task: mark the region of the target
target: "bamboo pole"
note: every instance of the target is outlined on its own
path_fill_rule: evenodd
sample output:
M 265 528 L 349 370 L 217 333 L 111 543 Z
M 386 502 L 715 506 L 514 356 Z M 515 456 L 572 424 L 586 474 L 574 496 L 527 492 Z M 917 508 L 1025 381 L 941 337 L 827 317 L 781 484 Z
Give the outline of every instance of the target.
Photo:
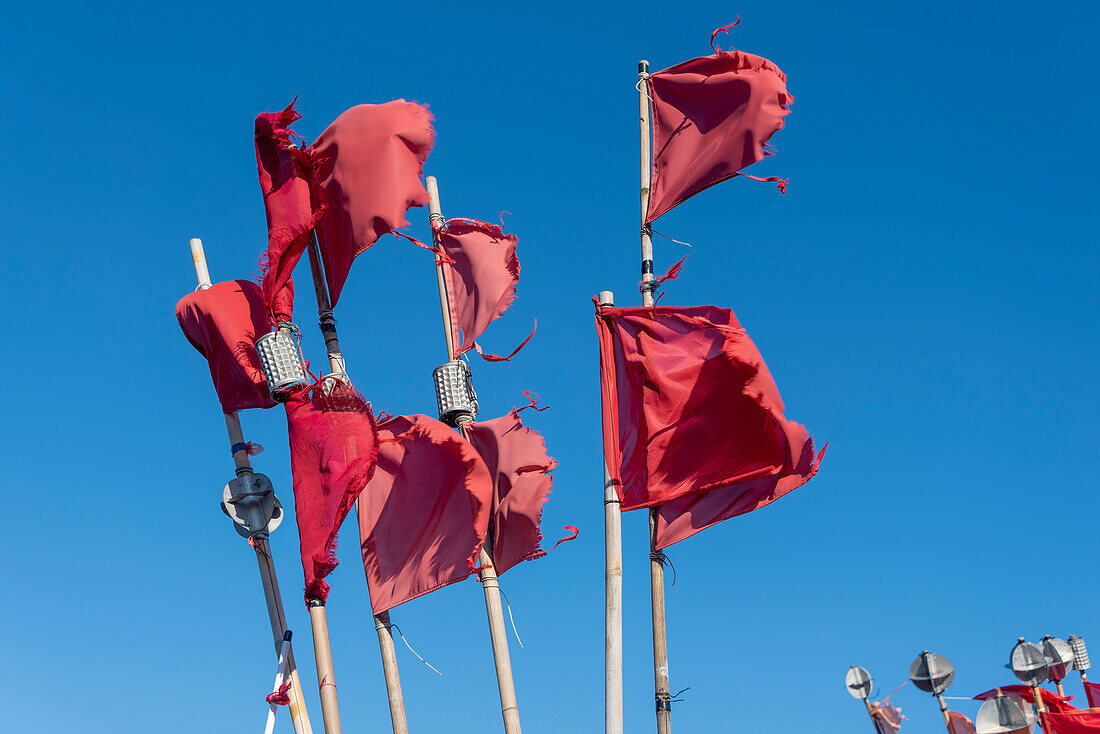
M 268 543 L 267 532 L 254 535 L 250 542 L 256 554 L 277 656 L 287 629 L 286 620 L 273 561 Z M 287 663 L 293 685 L 288 692 L 290 713 L 296 734 L 312 734 L 299 677 L 291 648 L 287 655 Z M 212 286 L 201 239 L 193 237 L 189 243 L 199 290 L 204 290 Z M 224 414 L 230 446 L 244 446 L 245 442 L 238 414 L 234 412 Z M 232 454 L 237 476 L 251 476 L 252 468 L 246 447 Z
M 609 456 L 604 455 L 604 518 L 605 540 L 605 734 L 623 734 L 623 648 L 622 625 L 622 583 L 623 579 L 622 558 L 621 501 L 611 479 L 608 467 Z M 614 307 L 614 294 L 610 291 L 602 291 L 599 295 L 599 305 Z M 611 389 L 604 385 L 601 379 L 601 389 Z
M 864 697 L 863 700 L 872 723 L 876 734 L 882 734 L 879 724 L 874 715 L 874 711 L 870 702 L 869 697 Z
M 502 717 L 506 734 L 522 734 L 510 657 L 498 578 L 492 563 L 492 538 L 488 535 L 479 555 L 479 579 L 482 583 L 498 686 Z M 448 362 L 456 359 L 455 335 L 452 331 L 451 313 L 442 262 L 438 255 L 435 260 L 437 280 L 447 350 Z M 429 210 L 433 236 L 433 244 L 438 251 L 440 245 L 437 226 L 442 226 L 445 221 L 442 214 L 437 179 L 429 175 L 425 180 L 429 198 Z M 461 421 L 458 428 L 461 435 L 466 436 L 464 425 Z
M 319 252 L 319 242 L 315 231 L 308 245 L 308 256 L 318 309 L 319 326 L 325 341 L 330 368 L 334 374 L 346 377 L 346 366 L 340 345 Z M 396 655 L 388 612 L 374 616 L 375 626 L 383 668 L 393 734 L 408 734 L 408 727 Z M 323 634 L 326 653 L 323 661 L 316 642 L 319 685 L 321 689 L 323 706 L 326 700 L 326 689 L 331 683 L 330 704 L 334 712 L 335 732 L 339 732 L 338 706 L 332 666 L 326 618 L 323 603 L 316 604 L 312 600 L 310 610 L 315 632 Z M 326 734 L 335 734 L 327 729 L 329 717 L 326 712 Z M 322 661 L 327 666 L 324 677 L 322 673 Z
M 671 699 L 669 685 L 664 583 L 664 569 L 661 556 L 656 547 L 657 507 L 649 510 L 650 544 L 650 568 L 655 694 L 655 704 L 658 734 L 671 734 Z M 654 303 L 652 284 L 654 280 L 653 248 L 651 230 L 646 222 L 648 211 L 651 177 L 651 138 L 649 100 L 645 85 L 649 75 L 649 61 L 641 60 L 638 65 L 639 78 L 640 164 L 641 183 L 640 192 L 641 216 L 642 298 L 644 307 L 652 307 Z

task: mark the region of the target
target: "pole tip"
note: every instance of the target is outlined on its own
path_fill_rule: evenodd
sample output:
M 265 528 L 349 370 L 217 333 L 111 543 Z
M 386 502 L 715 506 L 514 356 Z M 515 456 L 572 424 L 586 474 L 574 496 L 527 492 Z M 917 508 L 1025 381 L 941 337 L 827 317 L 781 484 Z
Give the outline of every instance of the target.
M 639 72 L 647 72 L 649 68 L 649 64 L 648 60 L 643 60 L 638 61 L 638 68 Z
M 1020 643 L 1024 643 L 1025 641 L 1025 637 L 1021 636 L 1022 637 L 1018 637 L 1018 642 Z
M 598 303 L 602 306 L 614 306 L 614 296 L 612 291 L 601 291 L 598 296 Z

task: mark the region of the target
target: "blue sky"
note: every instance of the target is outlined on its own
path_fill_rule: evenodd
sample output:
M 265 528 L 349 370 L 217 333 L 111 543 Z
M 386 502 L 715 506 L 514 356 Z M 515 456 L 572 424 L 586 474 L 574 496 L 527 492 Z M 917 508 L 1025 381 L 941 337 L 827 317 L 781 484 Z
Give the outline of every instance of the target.
M 186 241 L 202 236 L 215 281 L 254 274 L 266 232 L 252 144 L 252 118 L 299 97 L 299 132 L 310 141 L 347 106 L 402 97 L 430 104 L 439 136 L 425 171 L 439 178 L 445 214 L 493 220 L 507 209 L 524 270 L 515 306 L 485 334 L 487 350 L 511 349 L 539 318 L 538 336 L 510 365 L 473 365 L 485 417 L 502 413 L 533 389 L 554 409 L 530 417 L 560 464 L 544 523 L 548 539 L 564 524 L 580 526 L 581 538 L 502 578 L 526 647 L 511 644 L 525 732 L 599 731 L 602 724 L 602 518 L 596 347 L 590 296 L 611 288 L 621 304 L 638 302 L 636 60 L 661 68 L 707 52 L 711 29 L 743 17 L 725 43 L 771 58 L 787 73 L 796 101 L 772 157 L 751 172 L 792 178 L 788 195 L 743 179 L 710 189 L 661 219 L 659 229 L 693 247 L 657 240 L 657 270 L 691 253 L 662 303 L 731 306 L 765 356 L 791 416 L 831 446 L 818 478 L 780 502 L 672 547 L 679 581 L 667 591 L 672 690 L 690 687 L 673 711 L 676 731 L 837 734 L 868 730 L 863 708 L 842 689 L 848 665 L 865 665 L 884 694 L 904 680 L 910 662 L 924 647 L 948 656 L 958 669 L 951 695 L 970 695 L 1012 679 L 1003 666 L 1017 636 L 1081 634 L 1100 648 L 1094 573 L 1098 348 L 1095 228 L 1095 5 L 1083 3 L 561 4 L 550 7 L 515 4 L 21 4 L 7 9 L 0 33 L 1 233 L 0 305 L 9 374 L 3 425 L 0 650 L 5 732 L 237 731 L 260 728 L 275 664 L 254 559 L 216 504 L 231 473 L 222 420 L 203 362 L 180 334 L 173 304 L 195 286 Z M 358 261 L 337 310 L 350 373 L 378 410 L 432 413 L 431 369 L 444 359 L 430 254 L 388 237 Z M 470 580 L 394 609 L 393 618 L 443 678 L 398 650 L 410 723 L 413 731 L 494 732 L 500 721 L 480 588 Z M 345 731 L 386 731 L 389 717 L 353 528 L 348 526 L 328 608 Z M 624 516 L 627 732 L 653 727 L 645 513 Z M 321 730 L 295 528 L 287 522 L 271 538 L 315 727 Z M 244 415 L 245 435 L 268 448 L 256 461 L 287 505 L 292 501 L 284 417 L 275 410 Z M 906 687 L 897 696 L 912 734 L 941 731 L 932 698 Z M 310 359 L 324 359 L 305 288 L 298 307 Z M 413 211 L 410 235 L 427 237 L 427 211 Z

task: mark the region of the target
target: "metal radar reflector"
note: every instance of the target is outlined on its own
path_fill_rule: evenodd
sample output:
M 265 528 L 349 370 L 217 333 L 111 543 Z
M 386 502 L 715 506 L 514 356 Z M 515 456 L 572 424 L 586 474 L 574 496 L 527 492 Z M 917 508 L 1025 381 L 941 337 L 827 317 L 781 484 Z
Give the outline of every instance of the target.
M 954 667 L 948 659 L 941 655 L 923 651 L 911 665 L 909 677 L 913 684 L 920 690 L 939 696 L 950 686 L 954 677 Z
M 1031 712 L 1031 706 L 1024 701 L 1019 695 L 999 693 L 996 697 L 984 701 L 978 711 L 974 721 L 976 734 L 1004 734 L 1021 730 L 1030 731 L 1035 721 L 1035 716 Z
M 873 683 L 871 676 L 866 669 L 858 666 L 851 666 L 845 677 L 845 682 L 848 692 L 854 697 L 860 699 L 867 699 L 871 691 Z
M 1083 638 L 1074 635 L 1070 635 L 1067 641 L 1074 653 L 1074 660 L 1073 665 L 1074 669 L 1081 671 L 1087 671 L 1091 666 L 1086 646 Z
M 1010 667 L 1019 680 L 1031 686 L 1037 686 L 1048 679 L 1048 664 L 1041 648 L 1037 645 L 1026 642 L 1021 638 L 1012 651 L 1010 657 Z
M 1064 640 L 1047 635 L 1040 645 L 1048 666 L 1048 676 L 1051 680 L 1059 682 L 1065 678 L 1069 671 L 1074 668 L 1074 653 L 1069 643 Z

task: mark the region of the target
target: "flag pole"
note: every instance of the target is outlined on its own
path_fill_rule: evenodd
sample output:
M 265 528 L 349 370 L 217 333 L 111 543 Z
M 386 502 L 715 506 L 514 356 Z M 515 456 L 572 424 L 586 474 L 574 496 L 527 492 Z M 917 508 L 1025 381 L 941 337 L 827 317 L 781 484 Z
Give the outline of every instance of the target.
M 671 699 L 669 685 L 664 583 L 663 554 L 656 549 L 657 507 L 649 509 L 651 599 L 655 694 L 655 704 L 658 734 L 671 734 Z M 642 298 L 644 307 L 652 307 L 654 303 L 653 287 L 654 275 L 652 235 L 647 220 L 651 178 L 651 141 L 649 97 L 646 91 L 649 74 L 649 63 L 645 59 L 638 62 L 638 77 L 640 126 L 641 220 Z
M 483 586 L 484 595 L 505 734 L 521 734 L 518 704 L 516 696 L 498 578 L 492 562 L 492 536 L 488 533 L 479 555 L 479 579 Z M 427 176 L 425 182 L 429 197 L 429 210 L 433 241 L 437 254 L 435 259 L 437 279 L 448 357 L 448 361 L 454 361 L 456 357 L 455 335 L 452 330 L 451 314 L 442 262 L 438 254 L 440 245 L 437 227 L 442 227 L 445 221 L 442 215 L 437 181 L 435 177 Z M 459 421 L 458 430 L 466 438 L 465 421 Z
M 256 554 L 277 655 L 281 649 L 287 626 L 276 574 L 266 532 L 261 532 L 251 538 L 250 543 Z M 288 707 L 296 734 L 312 734 L 301 686 L 292 651 L 288 648 L 286 661 L 292 685 L 287 693 L 289 700 Z M 241 446 L 246 447 L 232 453 L 237 476 L 249 476 L 253 473 L 238 414 L 234 412 L 223 414 L 231 447 Z M 204 290 L 212 287 L 201 239 L 192 237 L 189 243 L 197 281 L 197 290 Z
M 621 502 L 608 470 L 609 457 L 604 455 L 604 517 L 605 539 L 605 734 L 623 734 L 623 649 L 622 626 L 622 555 Z M 600 306 L 614 307 L 614 296 L 611 291 L 601 291 L 598 298 Z M 614 386 L 604 386 L 601 379 L 601 388 L 611 390 Z
M 335 322 L 320 258 L 318 237 L 315 230 L 307 247 L 309 261 L 318 309 L 319 326 L 324 338 L 330 367 L 334 374 L 346 377 L 345 361 L 340 348 Z M 388 611 L 373 616 L 378 639 L 391 718 L 393 734 L 408 734 L 408 727 L 389 615 Z M 323 636 L 326 650 L 328 646 L 328 632 L 323 601 L 310 600 L 311 618 L 316 618 L 314 629 Z M 318 677 L 323 703 L 327 681 L 333 681 L 331 655 L 330 651 L 325 657 L 325 675 L 322 675 L 322 657 L 318 655 Z M 326 734 L 339 734 L 339 720 L 335 686 L 333 683 L 330 697 L 337 729 L 333 733 L 327 730 L 328 718 L 326 713 Z M 370 592 L 368 584 L 368 601 Z
M 882 734 L 878 723 L 875 718 L 872 706 L 869 700 L 869 697 L 866 697 L 863 699 L 874 728 L 876 734 Z

